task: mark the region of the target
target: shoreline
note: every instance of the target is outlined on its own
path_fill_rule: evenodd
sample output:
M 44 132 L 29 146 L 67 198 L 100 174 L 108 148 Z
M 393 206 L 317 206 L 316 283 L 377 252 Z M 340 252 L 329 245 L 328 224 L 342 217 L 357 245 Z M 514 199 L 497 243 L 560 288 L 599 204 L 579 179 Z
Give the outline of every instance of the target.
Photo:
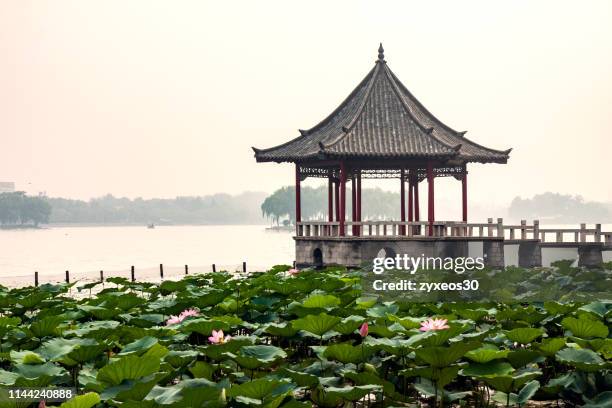
M 138 227 L 147 228 L 147 224 L 133 223 L 54 223 L 52 224 L 42 224 L 36 227 L 34 226 L 0 226 L 0 230 L 5 230 L 9 231 L 14 230 L 42 230 L 56 228 L 68 228 L 75 227 L 73 228 L 86 227 Z M 268 226 L 268 223 L 217 223 L 202 224 L 190 223 L 178 223 L 176 224 L 156 224 L 155 228 L 168 227 L 188 227 L 211 226 Z
M 45 229 L 46 228 L 40 225 L 37 226 L 33 225 L 0 225 L 0 230 L 30 230 L 34 229 L 37 230 L 41 229 Z

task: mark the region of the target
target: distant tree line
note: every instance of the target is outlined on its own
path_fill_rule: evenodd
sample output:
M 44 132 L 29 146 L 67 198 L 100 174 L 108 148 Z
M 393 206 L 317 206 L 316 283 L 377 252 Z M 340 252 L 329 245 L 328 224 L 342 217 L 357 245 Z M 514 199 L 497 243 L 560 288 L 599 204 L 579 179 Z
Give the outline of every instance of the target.
M 170 199 L 148 199 L 138 198 L 134 199 L 120 198 L 109 195 L 87 201 L 58 198 L 47 198 L 52 208 L 50 222 L 57 223 L 133 224 L 260 224 L 264 221 L 256 205 L 263 201 L 267 194 L 256 192 L 246 192 L 235 196 L 227 194 L 216 194 L 208 196 L 188 197 L 178 197 Z
M 612 221 L 612 209 L 610 205 L 605 203 L 584 201 L 584 198 L 578 195 L 566 195 L 555 193 L 547 192 L 545 193 L 536 195 L 532 198 L 525 198 L 517 197 L 513 199 L 509 208 L 509 216 L 514 219 L 543 219 L 553 223 L 561 224 L 566 223 L 593 222 L 604 223 Z
M 197 197 L 179 197 L 167 199 L 120 198 L 108 195 L 87 201 L 39 196 L 29 196 L 22 192 L 0 193 L 0 225 L 6 227 L 52 223 L 131 224 L 262 224 L 267 219 L 276 224 L 295 222 L 295 189 L 291 186 L 279 188 L 271 195 L 259 192 L 246 192 L 238 195 L 220 194 Z M 530 198 L 515 197 L 509 208 L 509 216 L 513 219 L 539 219 L 558 224 L 584 222 L 594 222 L 607 223 L 612 222 L 612 208 L 610 204 L 586 201 L 580 196 L 565 195 L 547 192 Z M 399 219 L 399 194 L 375 188 L 364 188 L 362 194 L 362 219 L 367 220 L 382 220 Z M 301 188 L 302 209 L 302 220 L 326 220 L 328 211 L 327 186 Z M 351 211 L 351 190 L 347 189 L 346 215 L 350 218 Z
M 362 193 L 362 219 L 368 220 L 399 219 L 399 207 L 400 198 L 399 193 L 395 193 L 384 191 L 379 188 L 363 188 Z M 295 187 L 287 186 L 279 189 L 265 199 L 261 206 L 263 215 L 278 225 L 282 220 L 287 220 L 291 223 L 295 223 Z M 328 191 L 327 186 L 321 186 L 317 188 L 307 187 L 301 187 L 301 211 L 303 220 L 327 220 L 328 208 Z M 351 214 L 352 210 L 351 201 L 351 190 L 347 188 L 346 214 Z
M 33 196 L 28 196 L 23 192 L 11 192 L 9 193 L 0 193 L 0 224 L 4 226 L 15 226 L 32 225 L 37 226 L 42 223 L 47 223 L 51 213 L 51 206 L 45 197 Z

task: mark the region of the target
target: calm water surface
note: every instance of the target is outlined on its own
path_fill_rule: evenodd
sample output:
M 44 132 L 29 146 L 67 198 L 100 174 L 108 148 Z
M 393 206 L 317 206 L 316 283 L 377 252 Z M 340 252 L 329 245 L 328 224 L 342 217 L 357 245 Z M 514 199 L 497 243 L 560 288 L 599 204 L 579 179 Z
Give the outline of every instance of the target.
M 242 269 L 242 262 L 246 260 L 248 270 L 263 270 L 275 264 L 291 264 L 294 259 L 294 248 L 293 233 L 269 231 L 263 225 L 251 226 L 234 225 L 230 226 L 163 226 L 151 229 L 141 226 L 89 227 L 59 227 L 37 230 L 0 230 L 0 284 L 13 286 L 33 283 L 33 271 L 38 271 L 41 282 L 56 282 L 64 279 L 66 269 L 70 271 L 71 279 L 89 280 L 97 279 L 100 270 L 104 270 L 105 276 L 130 276 L 130 266 L 135 265 L 137 279 L 155 279 L 159 277 L 159 263 L 164 264 L 164 276 L 169 278 L 181 276 L 184 272 L 184 264 L 189 265 L 191 272 L 209 272 L 214 262 L 219 270 L 236 271 Z M 557 259 L 576 259 L 577 253 L 576 249 L 543 249 L 544 266 Z M 517 264 L 518 246 L 505 246 L 506 264 Z M 612 251 L 604 252 L 604 260 L 612 260 Z M 477 247 L 474 253 L 470 249 L 470 256 L 479 256 Z M 604 231 L 612 231 L 612 225 L 605 225 Z M 556 227 L 577 228 L 573 226 L 555 226 Z
M 0 230 L 0 284 L 11 284 L 14 280 L 32 279 L 34 271 L 38 271 L 41 282 L 63 279 L 65 270 L 70 270 L 71 276 L 99 276 L 99 270 L 104 270 L 106 275 L 129 276 L 129 267 L 135 265 L 137 277 L 159 273 L 159 263 L 164 264 L 164 276 L 181 273 L 186 263 L 194 273 L 210 271 L 213 262 L 223 269 L 236 270 L 242 267 L 242 262 L 246 261 L 249 270 L 259 269 L 282 263 L 289 264 L 294 261 L 294 246 L 291 232 L 279 232 L 267 231 L 263 225 L 252 226 L 227 226 L 162 226 L 151 229 L 141 226 L 95 227 L 58 227 L 36 230 Z

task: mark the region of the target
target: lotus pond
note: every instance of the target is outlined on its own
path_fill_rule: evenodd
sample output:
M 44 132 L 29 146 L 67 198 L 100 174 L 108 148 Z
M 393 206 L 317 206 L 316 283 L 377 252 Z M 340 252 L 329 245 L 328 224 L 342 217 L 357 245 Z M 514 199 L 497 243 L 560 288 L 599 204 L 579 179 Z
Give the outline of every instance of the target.
M 609 336 L 611 305 L 606 302 L 517 304 L 481 303 L 425 303 L 383 302 L 362 293 L 360 273 L 337 269 L 288 273 L 288 267 L 281 266 L 240 279 L 225 273 L 186 276 L 183 280 L 157 283 L 132 282 L 118 277 L 80 287 L 83 296 L 74 296 L 78 286 L 62 284 L 8 290 L 0 287 L 0 384 L 4 387 L 76 387 L 81 395 L 61 406 L 77 408 L 102 407 L 215 407 L 219 406 L 283 408 L 359 406 L 460 406 L 479 407 L 563 404 L 567 406 L 610 407 L 612 403 L 612 340 Z M 2 402 L 3 406 L 39 406 L 35 403 Z

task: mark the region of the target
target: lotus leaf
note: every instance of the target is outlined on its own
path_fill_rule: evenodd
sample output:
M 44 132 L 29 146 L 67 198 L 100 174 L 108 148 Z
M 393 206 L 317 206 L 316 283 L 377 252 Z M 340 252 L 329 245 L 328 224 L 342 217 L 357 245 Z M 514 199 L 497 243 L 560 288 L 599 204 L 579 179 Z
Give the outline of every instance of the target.
M 327 309 L 335 307 L 340 305 L 340 299 L 335 296 L 331 295 L 321 294 L 313 294 L 305 299 L 302 304 L 304 308 L 320 308 Z
M 493 360 L 505 358 L 508 354 L 509 350 L 500 350 L 493 345 L 488 344 L 481 347 L 471 351 L 467 352 L 465 356 L 469 359 L 477 363 L 486 363 Z
M 348 343 L 343 343 L 339 344 L 334 344 L 325 348 L 323 354 L 326 358 L 336 360 L 345 364 L 351 363 L 355 364 L 364 361 L 366 357 L 370 354 L 370 348 L 363 345 L 354 346 Z
M 472 343 L 465 343 L 461 342 L 445 347 L 436 346 L 434 347 L 424 347 L 416 350 L 415 353 L 419 359 L 436 368 L 442 368 L 447 366 L 464 356 L 469 351 L 477 348 L 478 344 L 474 342 Z
M 578 318 L 566 317 L 561 322 L 563 327 L 571 332 L 575 336 L 586 339 L 593 338 L 607 338 L 609 330 L 607 326 L 602 322 L 585 317 Z
M 130 354 L 141 355 L 148 351 L 152 347 L 156 344 L 158 344 L 158 339 L 154 337 L 150 336 L 146 336 L 126 345 L 122 349 L 119 353 L 119 355 L 128 355 Z
M 10 352 L 10 360 L 15 364 L 41 364 L 45 362 L 44 358 L 38 354 L 31 351 L 26 351 L 20 352 L 12 350 Z
M 402 371 L 401 374 L 408 377 L 412 377 L 416 376 L 429 379 L 436 383 L 438 387 L 443 387 L 451 382 L 455 378 L 456 378 L 461 368 L 461 365 L 452 365 L 444 368 L 430 367 L 416 367 L 407 369 Z
M 160 367 L 160 359 L 155 357 L 147 356 L 139 357 L 135 355 L 128 355 L 112 362 L 109 364 L 103 367 L 98 371 L 97 378 L 99 381 L 113 385 L 118 385 L 125 380 L 135 380 L 152 374 L 158 371 Z
M 79 395 L 61 404 L 59 408 L 89 408 L 93 407 L 101 401 L 98 393 L 90 392 L 85 394 Z
M 580 349 L 566 348 L 556 352 L 556 359 L 561 362 L 571 365 L 579 369 L 579 370 L 591 372 L 601 370 L 610 366 L 610 362 L 606 363 L 598 354 L 591 350 L 587 349 Z
M 285 394 L 292 389 L 291 384 L 282 381 L 265 378 L 261 378 L 238 385 L 232 386 L 227 393 L 228 396 L 237 399 L 242 397 L 257 401 L 261 404 L 270 399 Z
M 340 318 L 323 313 L 316 315 L 309 315 L 293 321 L 292 326 L 296 329 L 306 331 L 316 336 L 321 337 L 327 332 L 333 329 L 341 320 Z
M 516 372 L 512 374 L 484 376 L 483 380 L 497 390 L 506 393 L 514 391 L 520 388 L 529 381 L 543 374 L 540 371 L 535 370 L 531 371 Z
M 530 343 L 537 338 L 542 336 L 544 334 L 544 330 L 540 328 L 519 328 L 508 331 L 505 336 L 511 341 L 516 342 L 523 344 L 527 344 Z

